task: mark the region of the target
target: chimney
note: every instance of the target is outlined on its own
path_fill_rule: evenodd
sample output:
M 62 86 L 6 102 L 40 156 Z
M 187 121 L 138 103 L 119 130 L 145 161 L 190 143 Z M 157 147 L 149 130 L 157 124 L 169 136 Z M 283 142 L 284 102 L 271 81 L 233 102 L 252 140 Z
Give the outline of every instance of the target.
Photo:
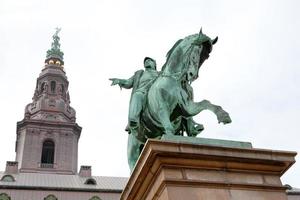
M 7 161 L 6 166 L 5 173 L 9 174 L 13 174 L 18 173 L 18 162 L 14 161 Z
M 84 166 L 84 165 L 80 167 L 79 176 L 86 177 L 91 177 L 92 176 L 91 167 L 92 166 Z

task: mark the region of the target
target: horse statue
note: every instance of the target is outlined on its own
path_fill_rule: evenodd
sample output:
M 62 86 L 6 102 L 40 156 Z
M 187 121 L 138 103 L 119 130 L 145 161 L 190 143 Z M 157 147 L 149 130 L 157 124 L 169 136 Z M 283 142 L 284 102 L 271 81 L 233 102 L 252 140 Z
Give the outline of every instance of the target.
M 138 134 L 129 134 L 127 151 L 130 170 L 132 171 L 147 139 L 152 138 L 160 139 L 163 134 L 170 135 L 179 135 L 183 136 L 185 131 L 188 136 L 195 137 L 203 130 L 203 126 L 195 122 L 192 117 L 204 110 L 210 110 L 217 116 L 218 122 L 226 124 L 231 122 L 230 115 L 219 106 L 213 104 L 206 100 L 199 102 L 193 102 L 193 90 L 191 83 L 198 78 L 199 69 L 206 59 L 208 58 L 214 44 L 215 44 L 219 38 L 211 39 L 201 32 L 198 34 L 191 35 L 177 41 L 167 54 L 167 59 L 158 76 L 153 82 L 148 91 L 146 101 L 140 116 L 140 124 L 138 128 Z

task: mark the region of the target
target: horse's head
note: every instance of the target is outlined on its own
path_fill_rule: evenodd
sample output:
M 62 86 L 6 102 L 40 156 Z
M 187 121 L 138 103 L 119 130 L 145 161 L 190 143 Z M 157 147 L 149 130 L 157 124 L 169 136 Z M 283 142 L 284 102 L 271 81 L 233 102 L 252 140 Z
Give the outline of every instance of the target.
M 212 50 L 212 46 L 216 43 L 218 39 L 217 37 L 213 40 L 204 34 L 203 34 L 201 29 L 199 34 L 190 35 L 185 38 L 178 41 L 174 45 L 167 55 L 167 60 L 165 65 L 162 70 L 168 74 L 172 74 L 176 75 L 178 74 L 177 78 L 186 81 L 191 82 L 197 79 L 199 70 L 200 67 L 203 63 L 209 56 L 209 54 Z
M 209 37 L 202 33 L 202 29 L 199 34 L 193 35 L 192 34 L 191 39 L 188 40 L 190 44 L 188 44 L 189 46 L 186 53 L 185 63 L 186 67 L 185 66 L 186 71 L 186 75 L 185 77 L 188 82 L 192 82 L 198 78 L 198 75 L 199 69 L 205 60 L 208 59 L 209 55 L 212 50 L 213 45 L 217 42 L 218 38 L 217 36 L 213 41 Z

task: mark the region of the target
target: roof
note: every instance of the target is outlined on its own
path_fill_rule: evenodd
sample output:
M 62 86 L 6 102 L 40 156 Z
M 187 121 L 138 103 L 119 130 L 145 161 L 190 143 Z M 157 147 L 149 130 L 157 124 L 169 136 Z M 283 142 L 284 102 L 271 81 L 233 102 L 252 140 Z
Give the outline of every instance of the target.
M 124 188 L 129 178 L 123 177 L 112 177 L 100 176 L 84 177 L 77 175 L 48 174 L 44 173 L 27 173 L 23 173 L 11 174 L 8 174 L 14 176 L 15 181 L 11 182 L 5 181 L 0 181 L 0 188 L 12 188 L 16 189 L 17 188 L 28 189 L 33 188 L 37 189 L 54 190 L 65 190 L 86 191 L 121 192 Z M 84 183 L 91 178 L 96 181 L 96 185 L 90 185 Z M 6 173 L 0 171 L 0 180 L 5 175 L 9 175 Z
M 290 195 L 300 195 L 300 188 L 295 188 L 291 187 L 291 189 L 286 190 L 287 194 Z

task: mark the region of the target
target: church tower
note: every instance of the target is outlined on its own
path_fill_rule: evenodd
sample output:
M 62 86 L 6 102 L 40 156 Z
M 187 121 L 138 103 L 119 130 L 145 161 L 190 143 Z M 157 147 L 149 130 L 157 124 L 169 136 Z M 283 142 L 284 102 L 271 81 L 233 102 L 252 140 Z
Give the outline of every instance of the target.
M 70 98 L 68 88 L 69 82 L 68 82 L 64 68 L 63 53 L 60 49 L 60 39 L 58 35 L 60 30 L 58 28 L 56 32 L 53 36 L 53 41 L 50 48 L 47 53 L 45 64 L 37 80 L 32 102 L 25 107 L 25 115 L 23 120 L 17 123 L 16 158 L 20 172 L 40 172 L 66 174 L 77 174 L 78 144 L 82 128 L 76 122 L 76 115 L 75 111 L 70 105 Z

